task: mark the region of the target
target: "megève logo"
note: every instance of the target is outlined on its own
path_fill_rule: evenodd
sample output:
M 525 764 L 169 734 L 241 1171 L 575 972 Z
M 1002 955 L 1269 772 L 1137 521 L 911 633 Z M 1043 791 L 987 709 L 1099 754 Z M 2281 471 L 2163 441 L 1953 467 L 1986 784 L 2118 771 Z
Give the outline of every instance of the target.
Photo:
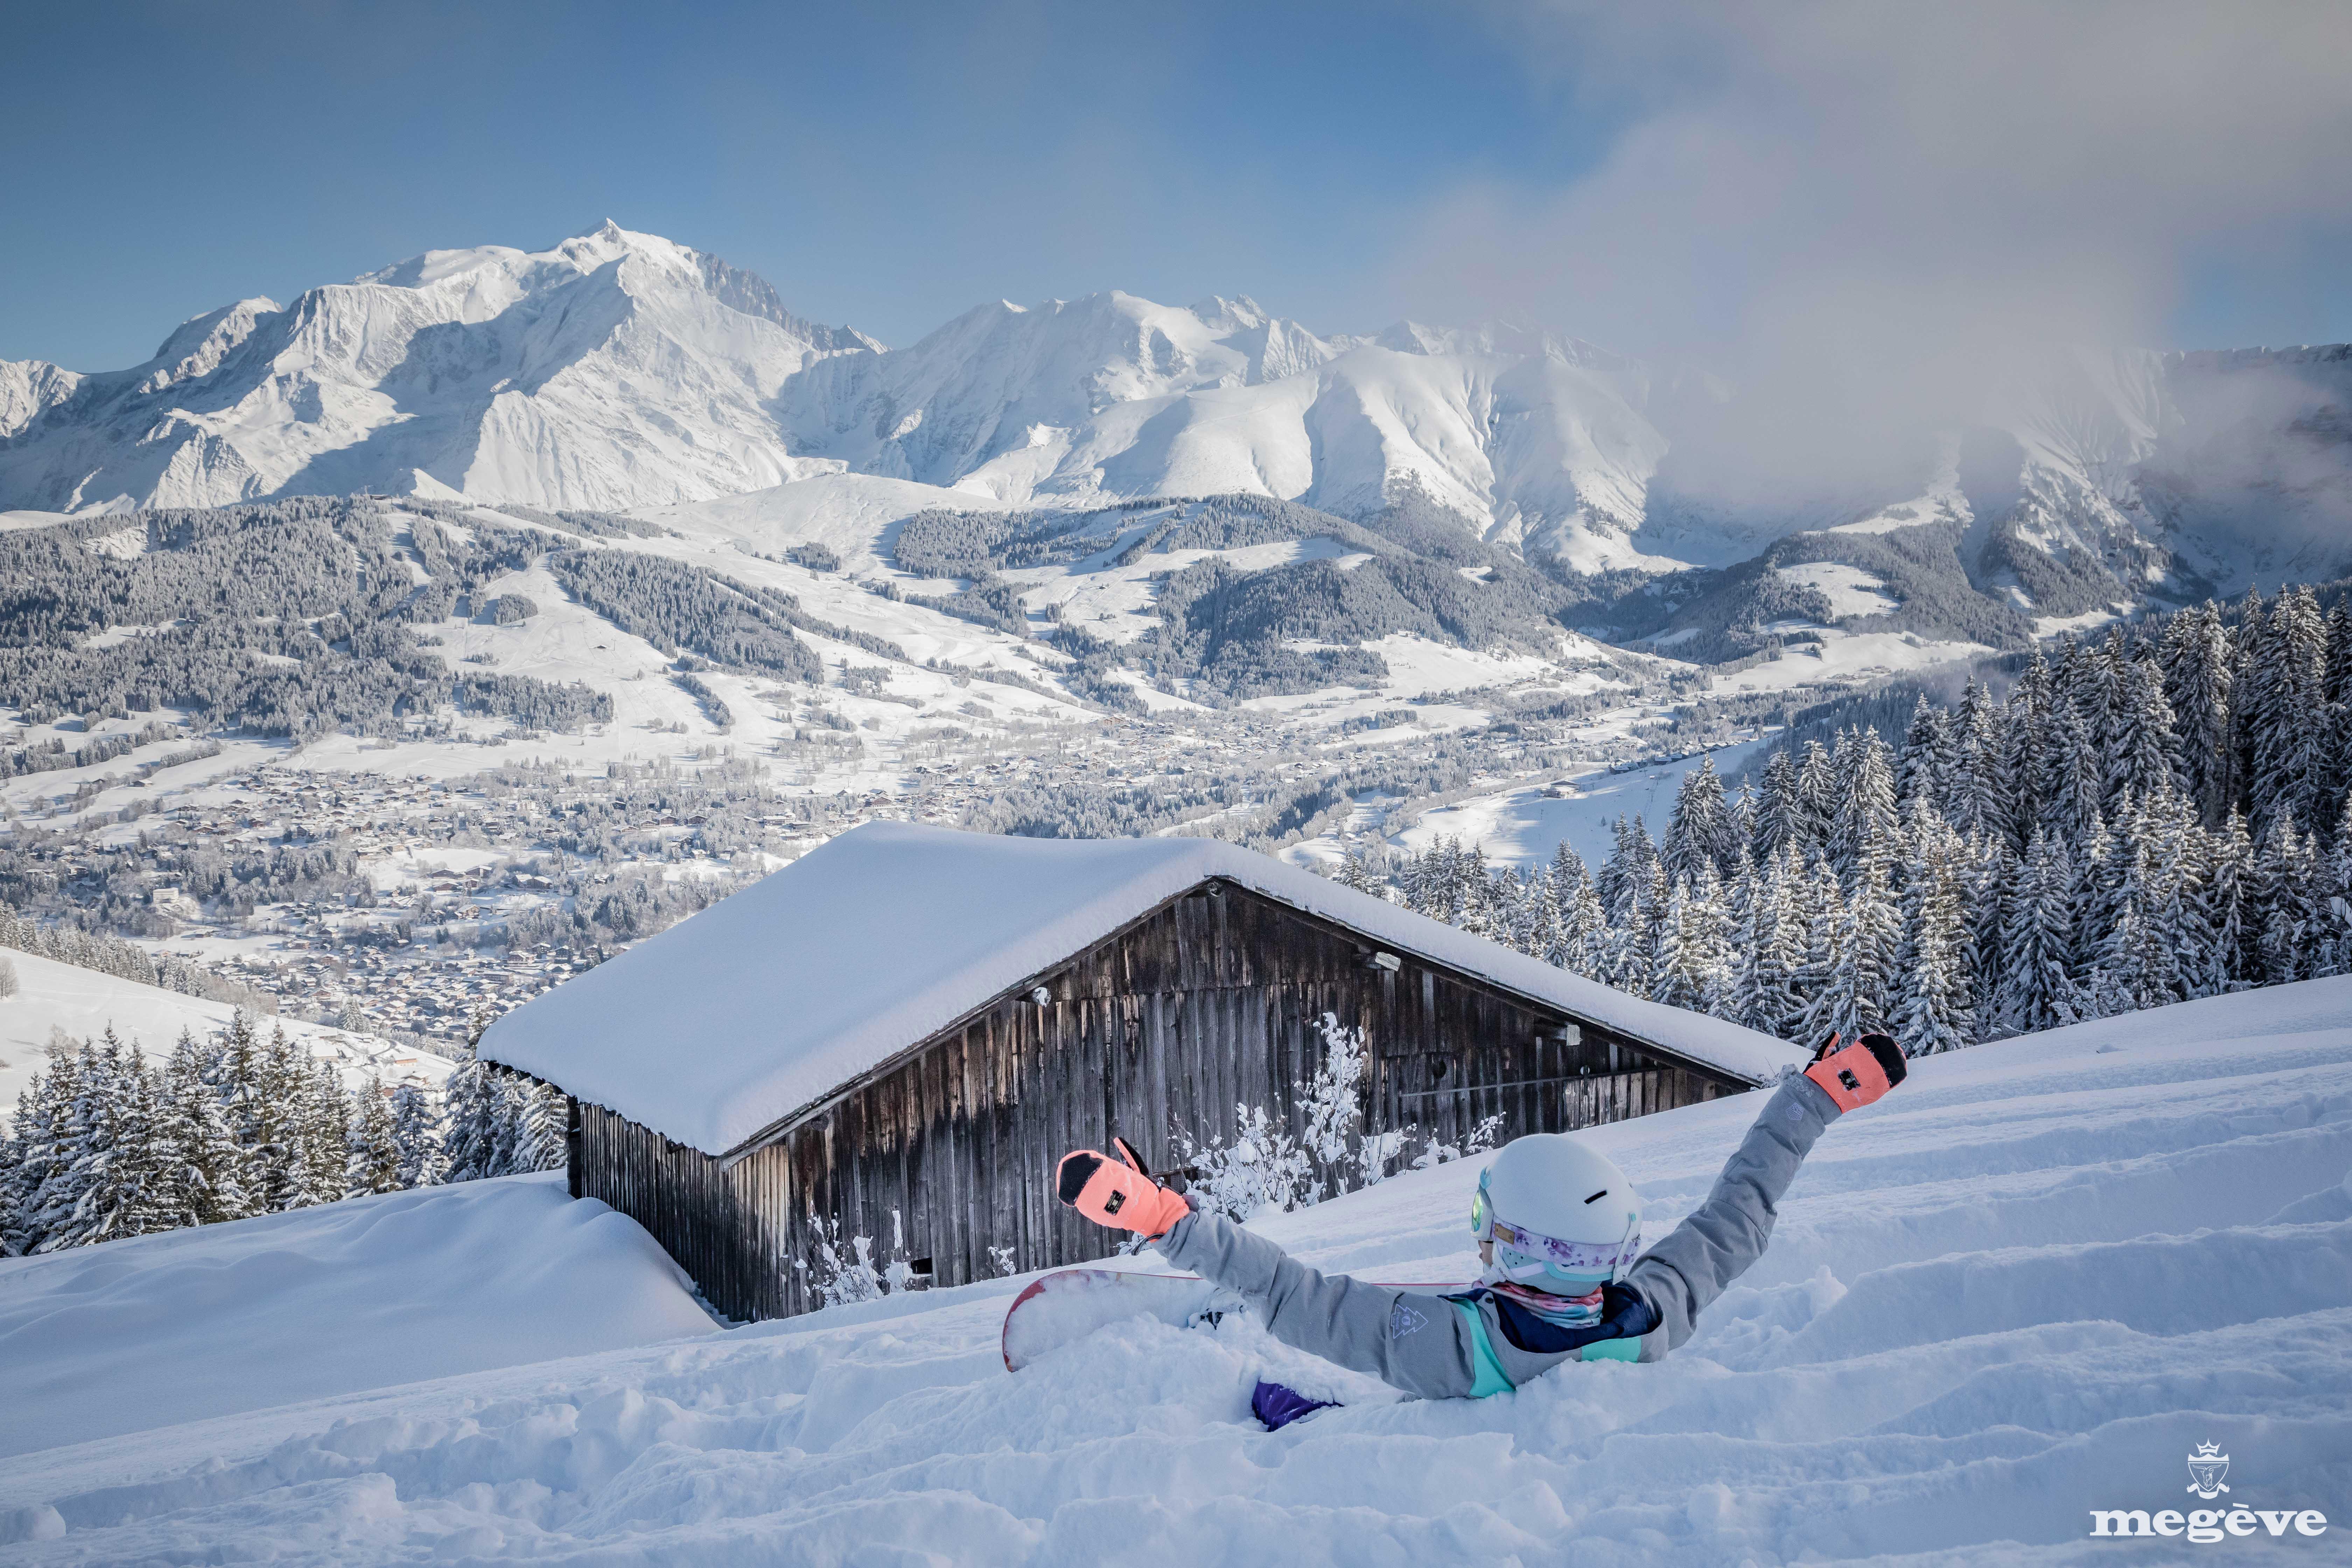
M 2228 1509 L 2162 1510 L 2092 1510 L 2090 1534 L 2095 1537 L 2168 1536 L 2202 1544 L 2221 1542 L 2232 1537 L 2317 1537 L 2326 1531 L 2328 1521 L 2321 1510 L 2310 1509 L 2256 1509 L 2235 1503 Z M 2185 1489 L 2203 1501 L 2212 1502 L 2231 1489 L 2224 1481 L 2231 1460 L 2214 1443 L 2200 1443 L 2186 1458 L 2190 1482 Z

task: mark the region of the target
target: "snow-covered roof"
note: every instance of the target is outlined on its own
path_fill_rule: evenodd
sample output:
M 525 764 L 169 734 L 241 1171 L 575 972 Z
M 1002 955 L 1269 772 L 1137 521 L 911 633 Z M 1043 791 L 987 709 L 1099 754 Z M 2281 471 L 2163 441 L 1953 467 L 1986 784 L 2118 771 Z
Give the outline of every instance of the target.
M 1204 881 L 1219 879 L 1349 927 L 1387 947 L 1447 966 L 1693 1062 L 1761 1084 L 1801 1055 L 1786 1044 L 1724 1021 L 1633 998 L 1283 862 L 1215 840 L 1184 837 L 1112 840 L 1036 840 L 881 821 L 850 830 L 772 876 L 503 1016 L 483 1037 L 480 1052 L 713 1155 L 724 1153 L 1011 989 Z

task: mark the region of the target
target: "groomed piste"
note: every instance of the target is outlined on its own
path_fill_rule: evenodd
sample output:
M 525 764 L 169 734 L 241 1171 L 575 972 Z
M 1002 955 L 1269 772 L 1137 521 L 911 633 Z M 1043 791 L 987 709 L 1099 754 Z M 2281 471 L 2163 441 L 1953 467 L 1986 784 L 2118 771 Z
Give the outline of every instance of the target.
M 108 1268 L 132 1298 L 142 1273 L 289 1216 L 0 1265 L 0 1368 L 26 1352 L 78 1356 L 82 1373 L 0 1397 L 0 1562 L 1042 1563 L 1780 1563 L 1883 1559 L 2019 1563 L 2177 1560 L 2203 1547 L 2091 1540 L 2092 1510 L 2221 1507 L 2325 1510 L 2329 1535 L 2230 1540 L 2217 1558 L 2336 1561 L 2352 1496 L 2352 977 L 2202 1001 L 1922 1060 L 1899 1092 L 1832 1128 L 1798 1180 L 1766 1260 L 1713 1310 L 1693 1343 L 1660 1365 L 1567 1364 L 1512 1395 L 1418 1405 L 1276 1346 L 1246 1322 L 1195 1332 L 1146 1325 L 1093 1337 L 1008 1376 L 996 1337 L 1015 1279 L 718 1333 L 672 1327 L 658 1253 L 600 1246 L 577 1266 L 659 1310 L 595 1326 L 615 1348 L 184 1423 L 195 1357 L 110 1359 L 104 1338 L 168 1328 L 182 1340 L 333 1357 L 333 1293 L 216 1290 L 194 1305 L 156 1299 L 147 1318 L 90 1316 L 76 1346 L 61 1271 Z M 1264 1226 L 1312 1263 L 1392 1279 L 1467 1274 L 1465 1215 L 1475 1165 L 1421 1172 Z M 350 1336 L 414 1333 L 514 1352 L 530 1290 L 473 1303 L 449 1272 L 462 1253 L 354 1245 L 335 1289 L 377 1310 Z M 1596 1131 L 1650 1200 L 1652 1236 L 1696 1201 L 1757 1103 L 1744 1095 Z M 1272 1436 L 1249 1417 L 1251 1384 L 1267 1374 L 1349 1404 Z M 23 1431 L 76 1407 L 102 1410 L 107 1440 L 35 1448 Z M 2187 1456 L 2207 1441 L 2231 1455 L 2230 1496 L 2210 1506 L 2185 1492 Z M 516 1245 L 544 1246 L 554 1216 L 540 1215 Z

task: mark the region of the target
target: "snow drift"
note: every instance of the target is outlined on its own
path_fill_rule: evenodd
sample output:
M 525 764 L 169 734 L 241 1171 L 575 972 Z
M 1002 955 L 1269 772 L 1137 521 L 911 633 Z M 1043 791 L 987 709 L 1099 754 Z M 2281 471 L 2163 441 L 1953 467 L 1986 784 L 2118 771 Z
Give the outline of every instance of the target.
M 425 1188 L 0 1263 L 0 1455 L 26 1452 L 211 1416 L 709 1331 L 713 1322 L 693 1300 L 690 1284 L 637 1225 L 593 1200 L 570 1201 L 560 1173 Z
M 719 1334 L 208 1422 L 0 1460 L 0 1532 L 6 1562 L 51 1564 L 166 1560 L 902 1563 L 1773 1563 L 1895 1558 L 2061 1563 L 2085 1560 L 2091 1509 L 2183 1507 L 2184 1457 L 2203 1441 L 2231 1454 L 2231 1501 L 2347 1516 L 2352 1491 L 2352 978 L 2207 1000 L 1919 1061 L 1896 1094 L 1832 1127 L 1789 1196 L 1770 1253 L 1666 1363 L 1567 1364 L 1513 1395 L 1417 1405 L 1273 1344 L 1243 1322 L 1195 1334 L 1148 1326 L 1096 1336 L 1008 1377 L 995 1339 L 1016 1279 Z M 1262 1226 L 1319 1267 L 1439 1279 L 1469 1267 L 1465 1215 L 1477 1169 L 1467 1163 L 1409 1175 Z M 1759 1102 L 1744 1095 L 1593 1132 L 1642 1186 L 1657 1228 L 1696 1202 Z M 1263 1374 L 1352 1402 L 1274 1436 L 1248 1416 L 1249 1388 Z M 138 1410 L 138 1384 L 92 1376 L 80 1399 Z M 506 1333 L 457 1304 L 443 1318 L 451 1338 Z M 2324 1561 L 2326 1538 L 2230 1547 Z M 239 1322 L 268 1335 L 285 1315 L 256 1298 Z M 454 1288 L 420 1260 L 407 1288 L 421 1295 Z

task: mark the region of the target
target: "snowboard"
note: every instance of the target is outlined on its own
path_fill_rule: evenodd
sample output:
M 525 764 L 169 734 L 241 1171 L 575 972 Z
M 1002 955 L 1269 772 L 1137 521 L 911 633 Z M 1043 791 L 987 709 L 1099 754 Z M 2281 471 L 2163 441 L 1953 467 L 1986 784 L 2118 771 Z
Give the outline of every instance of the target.
M 1073 1268 L 1041 1276 L 1016 1296 L 1007 1311 L 1002 1335 L 1002 1353 L 1008 1371 L 1016 1373 L 1049 1352 L 1073 1342 L 1106 1326 L 1138 1316 L 1148 1316 L 1178 1328 L 1213 1326 L 1225 1313 L 1247 1311 L 1241 1296 L 1198 1275 Z M 1438 1293 L 1465 1289 L 1463 1283 L 1377 1282 L 1384 1288 Z

